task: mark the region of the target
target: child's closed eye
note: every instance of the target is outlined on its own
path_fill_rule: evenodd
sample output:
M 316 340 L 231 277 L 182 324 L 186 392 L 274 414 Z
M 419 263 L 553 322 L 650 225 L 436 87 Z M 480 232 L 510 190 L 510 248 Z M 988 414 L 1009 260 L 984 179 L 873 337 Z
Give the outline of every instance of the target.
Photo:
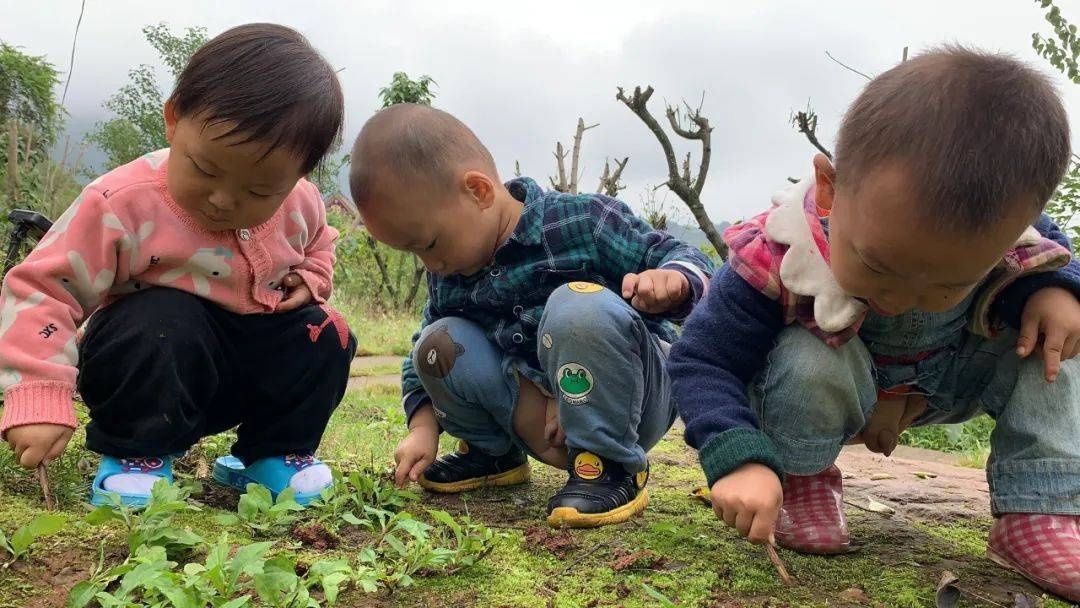
M 195 169 L 201 174 L 207 177 L 216 177 L 215 175 L 207 171 L 198 164 L 192 157 L 188 156 L 189 160 Z

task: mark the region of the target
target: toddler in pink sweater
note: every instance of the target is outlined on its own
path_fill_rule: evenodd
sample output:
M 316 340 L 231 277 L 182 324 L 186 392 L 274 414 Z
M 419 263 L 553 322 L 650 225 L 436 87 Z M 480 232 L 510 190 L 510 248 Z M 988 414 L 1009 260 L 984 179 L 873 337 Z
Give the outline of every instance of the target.
M 5 390 L 0 432 L 25 468 L 59 457 L 77 425 L 71 401 L 76 387 L 89 409 L 86 447 L 103 455 L 90 500 L 102 505 L 114 491 L 129 505 L 144 505 L 156 480 L 172 478 L 171 460 L 203 437 L 239 425 L 232 454 L 215 462 L 214 479 L 237 487 L 260 482 L 276 494 L 291 486 L 304 504 L 331 483 L 330 470 L 313 456 L 330 416 L 344 394 L 355 343 L 342 317 L 329 307 L 336 231 L 326 224 L 325 206 L 315 186 L 303 178 L 318 164 L 340 133 L 344 98 L 334 70 L 296 31 L 274 24 L 249 24 L 226 31 L 196 51 L 163 109 L 169 148 L 148 154 L 92 181 L 25 260 L 6 275 L 0 297 L 0 385 Z M 76 330 L 92 312 L 81 341 Z

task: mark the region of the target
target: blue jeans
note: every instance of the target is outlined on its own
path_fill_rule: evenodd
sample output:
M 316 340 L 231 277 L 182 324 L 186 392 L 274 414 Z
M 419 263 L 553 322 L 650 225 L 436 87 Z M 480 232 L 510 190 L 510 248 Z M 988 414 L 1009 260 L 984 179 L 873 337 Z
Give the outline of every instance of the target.
M 834 350 L 801 326 L 790 326 L 781 333 L 766 366 L 750 388 L 751 401 L 760 418 L 763 429 L 773 440 L 788 472 L 799 475 L 816 474 L 834 463 L 843 444 L 859 432 L 871 416 L 877 401 L 877 386 L 889 386 L 903 375 L 915 379 L 928 400 L 928 409 L 914 424 L 958 423 L 985 412 L 996 420 L 987 467 L 992 513 L 1035 513 L 1080 514 L 1080 360 L 1064 361 L 1056 382 L 1045 382 L 1042 359 L 1036 354 L 1023 361 L 1015 355 L 1016 332 L 1006 330 L 992 340 L 964 333 L 942 352 L 906 370 L 897 368 L 876 369 L 866 344 L 859 337 Z
M 412 356 L 443 430 L 487 454 L 498 455 L 528 447 L 514 432 L 512 420 L 519 393 L 519 376 L 533 379 L 558 400 L 560 424 L 566 436 L 567 447 L 589 451 L 620 463 L 633 474 L 647 467 L 646 452 L 660 440 L 673 424 L 676 412 L 665 367 L 667 345 L 648 331 L 641 315 L 616 294 L 606 289 L 584 293 L 562 286 L 551 293 L 539 326 L 538 357 L 540 370 L 503 352 L 485 336 L 483 329 L 465 318 L 441 318 L 424 329 Z M 438 353 L 453 352 L 453 360 L 447 363 L 445 355 L 436 373 L 422 360 L 435 348 Z

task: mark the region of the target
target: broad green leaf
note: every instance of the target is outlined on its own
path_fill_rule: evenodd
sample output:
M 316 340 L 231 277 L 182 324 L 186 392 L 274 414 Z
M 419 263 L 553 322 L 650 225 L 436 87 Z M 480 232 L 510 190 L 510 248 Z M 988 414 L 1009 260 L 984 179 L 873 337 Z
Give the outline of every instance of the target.
M 67 608 L 83 608 L 93 601 L 100 588 L 90 581 L 83 581 L 76 584 L 69 593 L 67 604 Z
M 428 532 L 432 527 L 418 520 L 405 518 L 401 518 L 397 523 L 398 528 L 404 531 L 410 535 L 415 539 L 420 540 L 425 540 L 428 536 Z
M 227 526 L 232 526 L 237 524 L 240 520 L 236 514 L 232 513 L 219 513 L 214 516 L 213 520 L 220 525 Z
M 345 512 L 341 517 L 342 520 L 350 524 L 358 526 L 363 526 L 369 522 L 360 519 L 352 512 Z
M 246 606 L 250 603 L 250 595 L 244 595 L 244 596 L 234 599 L 220 606 L 219 608 L 240 608 Z
M 282 599 L 296 590 L 299 580 L 295 573 L 277 570 L 258 573 L 254 578 L 255 590 L 263 601 L 273 605 L 279 605 Z
M 26 525 L 18 529 L 11 537 L 10 544 L 16 554 L 20 555 L 24 553 L 37 538 L 54 534 L 60 530 L 66 522 L 66 517 L 58 514 L 44 514 L 36 517 Z
M 460 525 L 458 523 L 448 512 L 441 510 L 428 510 L 434 520 L 446 526 L 452 530 L 460 529 Z
M 92 525 L 99 525 L 110 521 L 119 520 L 123 521 L 123 517 L 111 505 L 102 505 L 93 510 L 85 517 L 85 521 Z
M 265 563 L 264 556 L 273 544 L 272 542 L 262 542 L 245 545 L 239 548 L 227 567 L 230 577 L 229 587 L 233 587 L 242 575 L 253 576 L 262 571 Z
M 392 534 L 388 534 L 384 536 L 384 541 L 401 556 L 405 556 L 408 552 L 406 547 L 397 537 Z

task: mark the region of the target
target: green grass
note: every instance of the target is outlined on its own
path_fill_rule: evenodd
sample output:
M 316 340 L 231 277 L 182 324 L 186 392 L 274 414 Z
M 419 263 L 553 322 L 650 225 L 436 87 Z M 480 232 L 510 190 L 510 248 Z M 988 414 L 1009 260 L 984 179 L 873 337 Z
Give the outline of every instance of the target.
M 350 372 L 350 377 L 364 377 L 387 376 L 400 373 L 401 369 L 401 362 L 398 360 L 396 361 L 378 365 L 362 365 L 354 364 Z
M 646 584 L 679 606 L 762 606 L 772 597 L 773 606 L 834 606 L 841 591 L 860 585 L 873 600 L 889 606 L 921 608 L 933 606 L 933 585 L 944 564 L 961 571 L 961 577 L 1009 577 L 982 559 L 988 522 L 976 519 L 946 525 L 925 523 L 902 529 L 875 516 L 851 511 L 853 535 L 866 541 L 860 553 L 828 558 L 781 553 L 799 585 L 784 588 L 762 550 L 742 541 L 707 509 L 687 495 L 704 478 L 677 433 L 672 432 L 654 451 L 651 503 L 645 515 L 621 526 L 571 532 L 572 547 L 560 556 L 527 539 L 526 529 L 541 523 L 544 501 L 562 484 L 563 474 L 534 464 L 534 482 L 519 489 L 486 489 L 463 497 L 426 497 L 408 508 L 421 514 L 425 508 L 438 508 L 473 517 L 506 533 L 493 552 L 478 565 L 447 576 L 422 578 L 414 588 L 370 597 L 350 590 L 338 605 L 415 606 L 477 605 L 515 607 L 662 606 L 645 591 Z M 390 467 L 394 447 L 403 434 L 404 421 L 396 386 L 377 386 L 350 392 L 332 418 L 320 454 L 341 469 Z M 36 552 L 47 559 L 79 544 L 92 553 L 103 541 L 108 552 L 124 544 L 117 527 L 93 528 L 79 523 L 81 493 L 91 474 L 79 468 L 79 459 L 94 461 L 76 442 L 62 461 L 53 465 L 54 479 L 64 479 L 64 511 L 72 515 L 72 524 Z M 8 451 L 0 455 L 0 521 L 5 529 L 24 523 L 41 511 L 38 488 L 23 471 L 15 468 Z M 25 606 L 31 598 L 50 593 L 47 582 L 16 572 L 0 589 L 0 606 Z M 215 508 L 181 517 L 177 523 L 215 539 L 223 529 L 212 518 Z M 344 549 L 321 552 L 300 549 L 291 541 L 279 539 L 278 551 L 297 551 L 311 559 L 350 556 Z M 228 436 L 201 443 L 197 456 L 208 460 L 228 447 Z M 616 569 L 620 558 L 637 552 L 644 555 L 633 568 Z M 243 529 L 230 527 L 232 538 L 243 538 Z M 453 444 L 453 438 L 444 437 L 444 450 Z
M 572 545 L 562 554 L 555 554 L 534 536 L 556 534 L 541 525 L 546 500 L 564 482 L 564 474 L 534 463 L 532 483 L 515 489 L 488 489 L 461 496 L 420 496 L 406 508 L 420 516 L 432 507 L 471 517 L 504 533 L 488 558 L 451 576 L 423 576 L 413 588 L 370 596 L 349 589 L 337 605 L 553 607 L 609 606 L 648 607 L 666 605 L 648 594 L 646 585 L 678 606 L 837 606 L 843 590 L 860 586 L 874 602 L 889 606 L 918 608 L 934 606 L 934 586 L 942 569 L 953 569 L 970 588 L 1016 583 L 1015 577 L 996 568 L 983 557 L 989 520 L 975 518 L 950 522 L 919 522 L 913 525 L 858 511 L 848 511 L 854 537 L 862 543 L 860 551 L 831 559 L 780 552 L 799 585 L 784 588 L 762 549 L 747 544 L 687 494 L 705 481 L 692 453 L 675 430 L 654 450 L 650 507 L 643 516 L 620 526 L 566 533 Z M 117 526 L 92 527 L 82 522 L 84 496 L 97 459 L 82 448 L 81 430 L 66 455 L 50 469 L 70 525 L 35 549 L 28 568 L 0 573 L 0 606 L 26 606 L 33 599 L 55 592 L 51 569 L 86 568 L 102 546 L 109 564 L 122 559 L 125 538 Z M 340 470 L 389 469 L 394 448 L 405 430 L 396 385 L 378 385 L 349 392 L 333 417 L 320 448 L 321 456 Z M 9 451 L 0 449 L 0 528 L 12 529 L 42 512 L 38 486 L 26 472 L 15 466 Z M 300 545 L 290 537 L 278 537 L 273 551 L 299 554 L 301 560 L 355 558 L 357 546 L 317 551 Z M 184 477 L 229 448 L 230 434 L 203 440 L 178 469 Z M 202 513 L 184 514 L 176 522 L 213 540 L 225 529 L 212 518 L 220 509 L 208 506 Z M 620 569 L 620 561 L 635 553 L 641 556 L 630 568 Z M 243 527 L 227 528 L 234 540 L 245 538 Z M 443 450 L 451 448 L 455 440 L 444 435 Z M 1061 607 L 1066 604 L 1049 601 L 1042 606 Z M 968 602 L 961 606 L 990 605 Z
M 411 352 L 411 337 L 419 325 L 418 317 L 415 313 L 399 312 L 375 312 L 370 310 L 359 297 L 336 291 L 330 303 L 344 315 L 352 332 L 356 335 L 358 344 L 357 355 L 395 355 L 404 356 Z
M 984 468 L 990 449 L 990 436 L 994 428 L 994 422 L 988 415 L 982 415 L 961 424 L 955 425 L 932 425 L 909 428 L 901 436 L 899 442 L 904 445 L 958 454 L 962 465 L 977 468 Z

